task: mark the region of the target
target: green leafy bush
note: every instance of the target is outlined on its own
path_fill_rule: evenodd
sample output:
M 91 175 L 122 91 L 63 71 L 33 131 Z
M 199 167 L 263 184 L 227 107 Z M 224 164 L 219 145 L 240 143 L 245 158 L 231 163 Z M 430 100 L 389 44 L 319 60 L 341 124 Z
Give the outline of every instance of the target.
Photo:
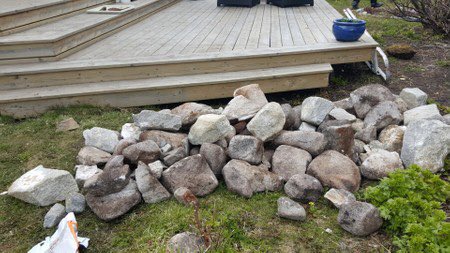
M 414 165 L 404 170 L 398 170 L 390 174 L 376 186 L 367 188 L 364 194 L 366 199 L 379 208 L 382 217 L 386 220 L 385 225 L 386 229 L 394 236 L 394 244 L 399 248 L 399 252 L 450 252 L 450 223 L 445 222 L 446 216 L 445 212 L 441 210 L 441 204 L 450 198 L 450 184 L 428 171 Z

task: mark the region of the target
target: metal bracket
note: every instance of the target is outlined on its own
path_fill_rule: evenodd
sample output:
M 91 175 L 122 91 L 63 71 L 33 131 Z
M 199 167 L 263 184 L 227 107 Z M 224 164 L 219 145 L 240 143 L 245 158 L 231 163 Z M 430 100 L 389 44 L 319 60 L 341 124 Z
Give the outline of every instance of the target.
M 383 50 L 379 47 L 376 47 L 376 50 L 373 51 L 371 61 L 367 61 L 365 62 L 374 74 L 381 76 L 386 82 L 391 76 L 391 74 L 389 70 L 389 60 L 387 56 Z M 352 11 L 348 8 L 343 10 L 345 11 L 344 12 L 347 17 L 348 18 L 352 19 L 356 19 L 357 18 Z M 378 58 L 378 54 L 380 55 L 383 61 L 385 68 L 384 72 L 379 66 Z M 365 35 L 366 35 L 373 39 L 370 34 L 366 31 L 365 30 Z

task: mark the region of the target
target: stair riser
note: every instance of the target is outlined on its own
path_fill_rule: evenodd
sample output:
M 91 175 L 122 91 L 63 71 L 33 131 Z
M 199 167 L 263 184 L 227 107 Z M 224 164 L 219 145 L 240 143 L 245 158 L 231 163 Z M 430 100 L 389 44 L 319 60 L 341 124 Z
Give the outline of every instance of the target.
M 104 38 L 118 31 L 123 27 L 128 25 L 133 24 L 137 21 L 147 17 L 152 14 L 162 9 L 179 1 L 180 0 L 161 0 L 130 13 L 121 15 L 117 18 L 109 20 L 103 23 L 55 42 L 47 43 L 42 43 L 6 45 L 0 45 L 0 60 L 7 60 L 11 63 L 15 60 L 23 61 L 26 59 L 30 60 L 34 58 L 43 58 L 41 59 L 34 59 L 39 61 L 48 60 L 57 60 L 60 55 L 64 53 L 64 57 L 68 55 L 68 50 L 71 53 L 81 50 L 85 46 L 84 44 L 99 37 Z
M 52 18 L 67 14 L 78 10 L 88 8 L 99 4 L 111 2 L 111 0 L 78 0 L 76 1 L 71 1 L 39 8 L 34 9 L 27 11 L 15 13 L 8 15 L 4 16 L 0 16 L 0 24 L 2 24 L 0 30 L 0 34 L 6 33 L 10 30 L 18 28 L 29 24 L 36 23 Z
M 370 60 L 369 56 L 373 49 L 355 49 L 350 52 L 347 50 L 338 50 L 331 52 L 322 52 L 304 53 L 263 57 L 251 57 L 238 59 L 234 58 L 223 60 L 216 60 L 188 61 L 184 62 L 138 66 L 129 66 L 110 68 L 106 68 L 79 70 L 73 70 L 61 72 L 51 72 L 32 74 L 21 74 L 6 76 L 0 76 L 0 90 L 9 90 L 73 84 L 81 83 L 100 82 L 142 79 L 155 77 L 176 76 L 209 73 L 215 73 L 239 71 L 259 69 L 279 67 L 304 65 L 318 63 L 327 63 L 336 64 L 348 62 L 360 62 Z
M 297 76 L 282 77 L 248 80 L 244 81 L 221 83 L 214 83 L 205 85 L 193 86 L 185 86 L 177 88 L 157 89 L 151 89 L 117 93 L 107 93 L 82 96 L 59 98 L 29 101 L 22 101 L 19 103 L 12 103 L 0 104 L 0 114 L 12 116 L 16 118 L 20 118 L 36 116 L 54 107 L 63 107 L 73 105 L 89 104 L 99 106 L 126 107 L 163 104 L 230 97 L 235 89 L 243 85 L 254 83 L 258 83 L 265 93 L 272 93 L 276 92 L 325 87 L 328 85 L 329 73 L 320 73 Z

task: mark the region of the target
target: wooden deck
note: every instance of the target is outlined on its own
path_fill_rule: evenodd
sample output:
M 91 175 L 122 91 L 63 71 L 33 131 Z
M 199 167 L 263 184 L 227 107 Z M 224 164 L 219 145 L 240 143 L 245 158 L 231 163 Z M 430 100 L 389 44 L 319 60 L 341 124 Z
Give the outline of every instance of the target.
M 22 31 L 0 37 L 0 114 L 22 117 L 37 115 L 54 106 L 64 106 L 76 104 L 90 104 L 104 106 L 137 106 L 229 97 L 238 86 L 258 82 L 266 93 L 323 87 L 328 86 L 328 75 L 332 71 L 331 64 L 350 63 L 370 60 L 378 44 L 366 33 L 358 42 L 344 43 L 335 40 L 331 30 L 333 20 L 342 16 L 324 0 L 315 0 L 315 5 L 290 8 L 281 8 L 263 3 L 252 8 L 230 7 L 216 7 L 216 0 L 139 0 L 133 3 L 142 6 L 147 2 L 149 7 L 135 13 L 114 17 L 89 16 L 83 12 L 72 15 Z M 91 6 L 105 0 L 67 0 Z

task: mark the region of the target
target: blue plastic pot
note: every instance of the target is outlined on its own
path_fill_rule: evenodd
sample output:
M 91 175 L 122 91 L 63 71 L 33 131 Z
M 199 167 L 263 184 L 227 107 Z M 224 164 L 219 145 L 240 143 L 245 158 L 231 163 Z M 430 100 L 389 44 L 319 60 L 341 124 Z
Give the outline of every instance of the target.
M 363 20 L 353 19 L 352 22 L 348 22 L 349 19 L 336 19 L 333 23 L 333 33 L 336 39 L 336 40 L 340 41 L 347 42 L 357 41 L 363 34 L 366 28 L 366 21 Z

